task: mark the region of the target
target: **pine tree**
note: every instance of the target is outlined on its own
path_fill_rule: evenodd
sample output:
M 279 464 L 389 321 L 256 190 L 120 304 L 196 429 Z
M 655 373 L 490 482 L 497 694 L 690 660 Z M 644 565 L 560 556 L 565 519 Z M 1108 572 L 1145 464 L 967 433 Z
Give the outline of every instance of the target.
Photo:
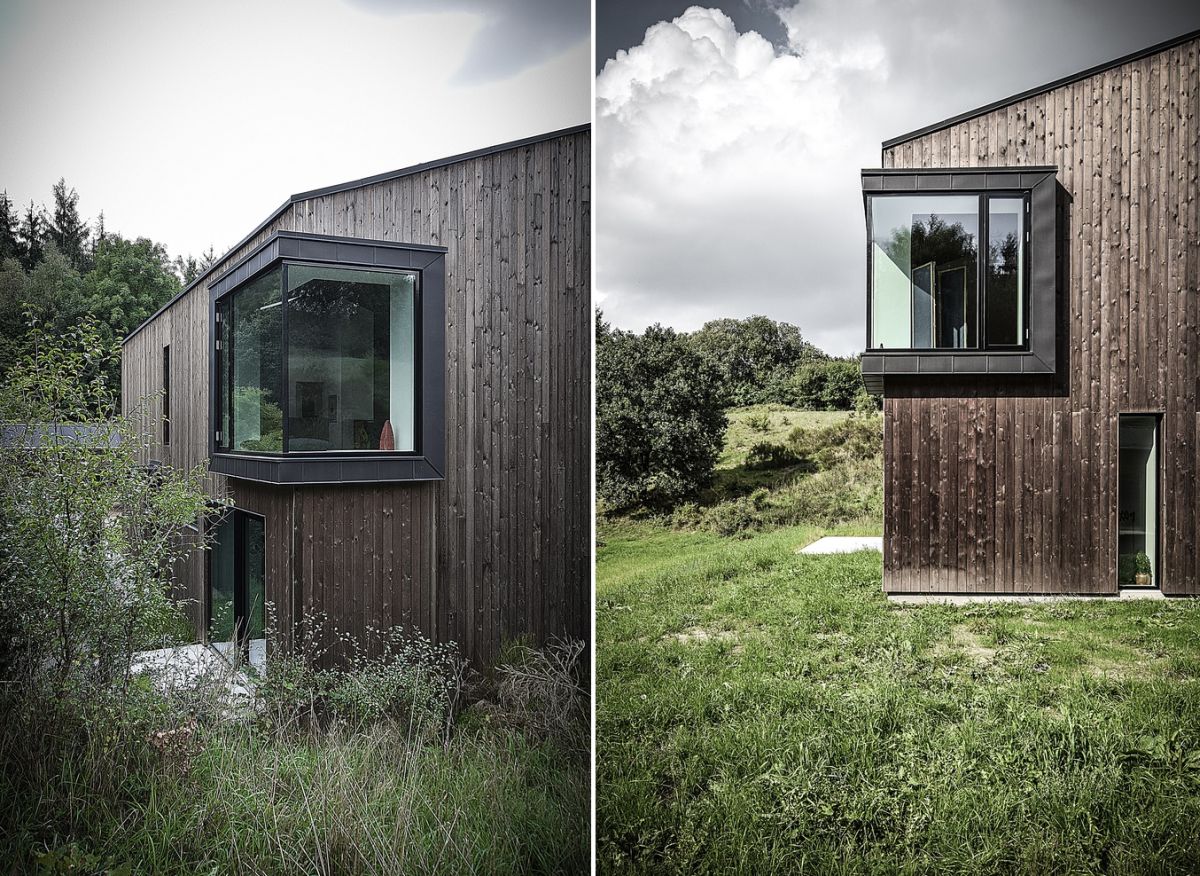
M 43 211 L 36 208 L 34 202 L 30 201 L 22 221 L 18 234 L 21 247 L 21 257 L 22 263 L 26 270 L 31 270 L 42 261 L 44 253 L 44 223 Z
M 18 217 L 15 206 L 5 190 L 0 196 L 0 264 L 9 259 L 20 259 L 22 254 L 22 247 L 18 235 Z
M 52 188 L 54 202 L 53 217 L 48 230 L 50 239 L 55 243 L 61 253 L 78 269 L 84 267 L 84 245 L 89 236 L 87 224 L 81 220 L 78 210 L 79 196 L 74 188 L 68 189 L 65 178 L 61 178 Z

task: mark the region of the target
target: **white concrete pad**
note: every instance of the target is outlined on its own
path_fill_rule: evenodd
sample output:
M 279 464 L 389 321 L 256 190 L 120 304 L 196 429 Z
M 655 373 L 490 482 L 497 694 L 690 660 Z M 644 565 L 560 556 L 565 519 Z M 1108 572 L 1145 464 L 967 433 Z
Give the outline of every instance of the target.
M 826 536 L 800 549 L 796 553 L 809 554 L 833 554 L 850 553 L 862 550 L 870 550 L 882 552 L 882 536 Z
M 213 685 L 226 705 L 234 709 L 243 709 L 254 702 L 254 683 L 247 671 L 235 666 L 215 648 L 202 644 L 187 645 L 136 653 L 131 664 L 133 675 L 146 674 L 156 688 L 165 694 L 196 689 L 202 685 Z M 258 659 L 258 665 L 265 668 L 265 644 L 261 639 L 251 643 L 251 666 Z

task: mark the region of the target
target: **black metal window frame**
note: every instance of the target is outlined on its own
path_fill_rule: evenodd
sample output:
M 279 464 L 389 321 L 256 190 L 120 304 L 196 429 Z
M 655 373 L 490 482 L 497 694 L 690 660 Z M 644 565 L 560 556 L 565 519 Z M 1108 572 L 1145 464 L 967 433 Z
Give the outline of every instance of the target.
M 445 336 L 444 319 L 446 248 L 296 232 L 276 232 L 240 262 L 210 284 L 210 471 L 255 481 L 282 484 L 346 483 L 440 480 L 445 476 L 444 398 Z M 415 277 L 414 449 L 391 451 L 359 450 L 288 451 L 287 425 L 290 412 L 287 388 L 287 273 L 289 264 L 407 274 Z M 222 356 L 218 355 L 218 307 L 248 283 L 275 269 L 281 270 L 281 352 L 283 441 L 281 452 L 235 451 L 219 443 L 229 438 L 221 433 L 223 390 L 226 375 L 221 372 Z
M 1029 190 L 1012 189 L 973 193 L 969 192 L 938 193 L 928 192 L 873 192 L 866 195 L 868 242 L 874 240 L 870 204 L 875 199 L 949 195 L 965 196 L 977 195 L 978 236 L 974 290 L 976 303 L 974 318 L 976 345 L 968 347 L 873 347 L 873 322 L 869 317 L 867 325 L 867 348 L 869 352 L 917 353 L 940 352 L 950 353 L 992 351 L 1027 351 L 1030 332 L 1028 319 L 1029 307 L 1031 234 L 1030 225 L 1031 200 Z M 1022 246 L 1023 282 L 1020 291 L 1022 306 L 1026 315 L 1024 337 L 1019 344 L 984 344 L 987 328 L 986 278 L 988 253 L 984 242 L 990 240 L 989 215 L 988 205 L 992 198 L 1022 200 L 1025 226 L 1025 239 Z M 868 245 L 867 253 L 868 289 L 868 315 L 873 311 L 873 290 L 871 286 L 874 270 L 874 248 Z
M 862 170 L 863 203 L 867 229 L 866 252 L 867 277 L 866 349 L 862 357 L 862 372 L 868 391 L 882 393 L 886 376 L 1026 374 L 1051 374 L 1055 373 L 1057 285 L 1055 265 L 1056 231 L 1056 167 L 1013 167 Z M 976 277 L 976 346 L 971 348 L 871 348 L 873 315 L 871 199 L 879 196 L 978 195 L 980 211 Z M 1025 286 L 1023 290 L 1027 339 L 1019 346 L 984 346 L 985 330 L 987 202 L 990 197 L 1019 197 L 1026 201 Z
M 240 585 L 246 575 L 245 549 L 247 520 L 252 517 L 263 521 L 265 539 L 266 518 L 263 514 L 236 507 L 230 507 L 206 519 L 205 526 L 211 533 L 228 517 L 233 521 L 234 544 L 232 548 L 234 555 L 234 625 L 239 651 L 244 659 L 248 657 L 249 640 L 237 623 L 237 618 L 247 615 L 246 588 Z M 203 642 L 211 644 L 213 574 L 212 550 L 205 550 L 205 584 Z M 266 591 L 265 548 L 264 544 L 264 600 Z
M 162 391 L 163 395 L 162 406 L 162 443 L 165 447 L 170 445 L 170 392 L 171 388 L 170 379 L 170 345 L 163 345 L 162 359 Z

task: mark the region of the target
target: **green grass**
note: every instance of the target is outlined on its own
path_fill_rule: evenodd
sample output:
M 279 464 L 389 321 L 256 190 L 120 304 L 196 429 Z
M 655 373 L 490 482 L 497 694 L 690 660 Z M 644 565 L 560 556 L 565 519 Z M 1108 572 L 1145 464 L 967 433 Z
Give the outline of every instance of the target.
M 388 727 L 282 740 L 233 727 L 207 730 L 197 748 L 186 757 L 165 761 L 153 752 L 126 745 L 132 760 L 114 760 L 111 752 L 77 752 L 42 769 L 38 794 L 25 785 L 29 776 L 0 778 L 1 855 L 10 862 L 30 863 L 48 851 L 76 864 L 48 872 L 96 872 L 128 866 L 130 873 L 179 874 L 212 873 L 561 873 L 586 869 L 588 793 L 584 764 L 567 757 L 553 745 L 531 742 L 518 733 L 492 730 L 457 734 L 448 745 L 420 742 Z
M 604 872 L 991 873 L 1196 873 L 1200 868 L 1200 605 L 1192 601 L 1073 602 L 919 607 L 891 605 L 881 593 L 879 554 L 808 557 L 794 551 L 823 532 L 813 527 L 784 528 L 743 540 L 629 524 L 606 526 L 597 562 L 598 854 Z

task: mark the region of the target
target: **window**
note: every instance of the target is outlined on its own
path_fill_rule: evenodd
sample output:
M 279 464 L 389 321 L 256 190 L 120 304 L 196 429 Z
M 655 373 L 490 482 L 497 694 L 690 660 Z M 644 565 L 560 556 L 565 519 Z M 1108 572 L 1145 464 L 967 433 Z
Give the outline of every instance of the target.
M 365 271 L 293 264 L 287 268 L 288 345 L 289 451 L 361 450 L 415 450 L 414 410 L 416 277 L 410 273 Z
M 265 521 L 262 517 L 236 509 L 227 513 L 213 524 L 213 544 L 209 562 L 208 615 L 208 641 L 232 659 L 250 659 L 252 665 L 261 666 L 265 652 Z
M 416 450 L 416 337 L 417 277 L 414 273 L 285 263 L 234 290 L 217 302 L 218 448 L 224 451 L 259 454 L 345 452 L 412 452 Z
M 933 194 L 875 195 L 869 196 L 871 316 L 871 349 L 922 350 L 1020 349 L 1025 343 L 1026 256 L 1025 225 L 1026 199 L 1021 195 Z M 988 241 L 985 251 L 980 245 L 982 238 Z
M 345 483 L 443 479 L 445 468 L 445 248 L 278 231 L 212 283 L 211 472 L 269 483 Z
M 164 446 L 169 446 L 170 442 L 170 346 L 165 344 L 163 348 L 162 367 L 162 442 Z
M 903 168 L 863 170 L 862 181 L 867 232 L 867 302 L 866 347 L 860 362 L 867 391 L 882 394 L 889 379 L 930 382 L 980 375 L 1048 375 L 1056 373 L 1060 304 L 1058 293 L 1059 213 L 1066 202 L 1059 193 L 1056 166 L 1031 167 Z
M 1158 416 L 1151 414 L 1120 414 L 1119 419 L 1118 521 L 1118 587 L 1157 585 L 1158 545 L 1157 524 L 1159 513 L 1158 488 Z

